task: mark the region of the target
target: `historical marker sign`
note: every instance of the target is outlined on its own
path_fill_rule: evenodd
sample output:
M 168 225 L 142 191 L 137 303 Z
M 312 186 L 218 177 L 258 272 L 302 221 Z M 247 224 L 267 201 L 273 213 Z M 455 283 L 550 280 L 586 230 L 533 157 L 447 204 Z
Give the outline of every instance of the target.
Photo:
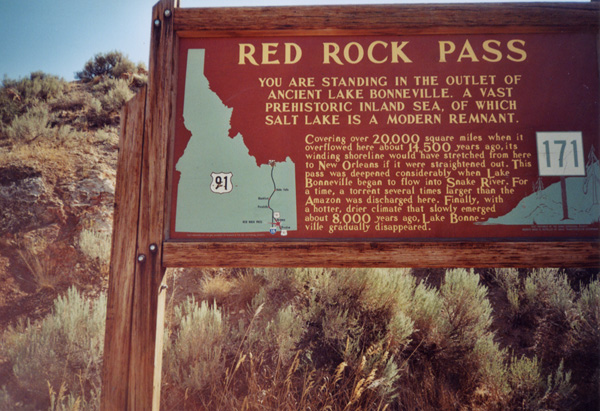
M 170 239 L 227 240 L 306 240 L 475 239 L 598 238 L 600 206 L 596 193 L 600 190 L 598 64 L 596 33 L 508 34 L 438 35 L 374 35 L 225 38 L 187 38 L 180 41 L 170 234 Z M 569 198 L 569 219 L 563 218 L 561 176 Z
M 363 6 L 223 9 L 180 9 L 178 0 L 162 0 L 153 7 L 148 87 L 127 104 L 123 113 L 108 297 L 101 409 L 106 410 L 159 409 L 167 267 L 329 266 L 526 267 L 544 266 L 599 267 L 600 174 L 598 156 L 600 124 L 598 54 L 599 4 L 560 4 Z

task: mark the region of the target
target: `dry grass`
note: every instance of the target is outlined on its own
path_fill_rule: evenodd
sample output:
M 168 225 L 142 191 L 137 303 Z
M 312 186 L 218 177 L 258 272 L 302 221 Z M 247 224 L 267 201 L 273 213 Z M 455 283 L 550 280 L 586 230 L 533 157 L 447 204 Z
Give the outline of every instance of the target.
M 34 284 L 37 290 L 46 289 L 54 289 L 62 279 L 56 263 L 55 256 L 51 255 L 46 242 L 43 238 L 27 238 L 23 236 L 16 236 L 13 240 L 9 240 L 9 245 L 14 248 L 21 262 L 28 271 L 29 276 L 23 279 Z
M 52 290 L 59 283 L 60 279 L 55 266 L 54 261 L 50 256 L 43 254 L 39 254 L 35 253 L 29 249 L 18 249 L 17 252 L 22 261 L 28 269 L 31 275 L 32 280 L 35 284 L 38 290 L 47 288 Z
M 111 244 L 111 238 L 112 236 L 110 232 L 97 231 L 92 229 L 85 229 L 80 232 L 79 242 L 78 243 L 81 251 L 91 259 L 106 263 L 110 260 Z
M 224 304 L 234 286 L 234 281 L 231 279 L 221 275 L 204 277 L 201 283 L 201 288 L 202 298 L 207 301 L 215 302 L 220 305 Z
M 76 169 L 77 157 L 75 156 L 63 147 L 40 142 L 31 144 L 13 146 L 10 150 L 0 149 L 0 165 L 21 164 L 26 164 L 38 169 L 49 170 L 48 175 L 51 175 L 52 170 L 57 173 Z

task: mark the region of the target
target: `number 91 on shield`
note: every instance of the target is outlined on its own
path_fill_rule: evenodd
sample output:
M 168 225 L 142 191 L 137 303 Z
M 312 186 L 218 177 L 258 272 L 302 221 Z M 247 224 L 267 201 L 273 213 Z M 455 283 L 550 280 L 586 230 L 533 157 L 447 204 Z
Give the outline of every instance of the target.
M 210 174 L 212 179 L 210 186 L 211 192 L 219 194 L 223 194 L 231 192 L 233 187 L 232 181 L 233 173 L 229 172 L 214 172 Z

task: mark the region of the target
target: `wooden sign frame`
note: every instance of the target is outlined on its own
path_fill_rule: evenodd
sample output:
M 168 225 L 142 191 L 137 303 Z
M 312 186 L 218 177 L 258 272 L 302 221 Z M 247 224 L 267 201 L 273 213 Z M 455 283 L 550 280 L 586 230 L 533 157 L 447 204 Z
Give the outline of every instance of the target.
M 593 33 L 599 46 L 600 3 L 574 3 L 451 5 L 354 6 L 196 9 L 179 8 L 179 0 L 162 0 L 153 7 L 148 87 L 127 104 L 123 113 L 115 204 L 114 230 L 110 271 L 103 377 L 102 410 L 158 409 L 160 404 L 163 322 L 166 290 L 165 271 L 166 267 L 256 267 L 260 266 L 293 267 L 321 266 L 338 267 L 530 267 L 541 266 L 564 267 L 600 267 L 599 239 L 567 241 L 471 241 L 288 241 L 284 242 L 222 241 L 168 241 L 169 202 L 172 161 L 171 137 L 175 128 L 175 111 L 177 82 L 178 44 L 181 38 L 208 37 L 347 35 L 434 34 Z

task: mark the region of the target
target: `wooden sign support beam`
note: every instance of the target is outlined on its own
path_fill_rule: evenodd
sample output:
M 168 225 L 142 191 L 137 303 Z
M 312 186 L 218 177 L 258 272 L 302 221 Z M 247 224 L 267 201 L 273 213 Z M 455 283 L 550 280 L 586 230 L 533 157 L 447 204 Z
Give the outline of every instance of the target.
M 163 0 L 154 7 L 148 90 L 139 93 L 124 109 L 116 197 L 114 231 L 110 272 L 104 359 L 101 410 L 159 410 L 162 360 L 162 342 L 166 288 L 164 282 L 165 269 L 161 261 L 164 232 L 167 151 L 169 134 L 173 120 L 170 102 L 173 98 L 174 47 L 176 41 L 172 27 L 172 16 L 178 0 Z
M 190 242 L 180 243 L 168 242 L 164 243 L 163 262 L 164 267 L 215 267 L 214 256 L 219 255 L 219 267 L 255 267 L 258 260 L 263 267 L 354 267 L 358 266 L 379 267 L 447 268 L 452 267 L 477 267 L 481 268 L 500 267 L 527 268 L 532 266 L 531 256 L 544 261 L 546 267 L 574 268 L 594 268 L 600 266 L 600 256 L 598 241 L 546 242 L 469 242 L 462 241 L 444 242 L 410 241 L 366 242 L 281 242 L 268 244 L 256 242 Z
M 120 235 L 113 235 L 110 269 L 103 367 L 102 410 L 109 410 L 124 407 L 127 401 L 131 344 L 131 321 L 133 313 L 133 295 L 136 266 L 136 253 L 141 160 L 146 98 L 146 89 L 142 89 L 125 107 L 122 114 L 121 136 L 115 197 L 114 232 Z

